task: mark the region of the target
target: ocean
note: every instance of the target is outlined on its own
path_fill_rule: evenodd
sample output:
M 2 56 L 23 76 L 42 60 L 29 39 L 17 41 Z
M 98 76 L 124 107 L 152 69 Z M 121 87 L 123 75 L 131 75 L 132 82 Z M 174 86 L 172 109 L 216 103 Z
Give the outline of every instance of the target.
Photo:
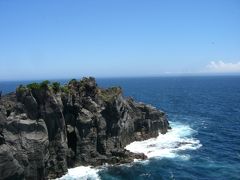
M 124 92 L 124 96 L 130 96 L 139 101 L 153 105 L 167 113 L 172 129 L 165 135 L 160 135 L 156 138 L 140 142 L 133 142 L 125 148 L 131 151 L 144 153 L 148 156 L 148 160 L 142 161 L 137 160 L 133 163 L 116 166 L 106 165 L 98 168 L 84 167 L 78 167 L 73 169 L 69 169 L 69 173 L 59 179 L 79 179 L 126 180 L 139 180 L 148 179 L 152 180 L 185 179 L 203 180 L 207 179 L 228 180 L 235 180 L 240 179 L 240 80 L 240 76 L 212 76 L 210 77 L 165 77 L 143 78 L 111 78 L 97 79 L 98 85 L 102 87 L 121 86 Z M 13 92 L 18 84 L 25 84 L 29 82 L 0 82 L 0 89 L 4 93 Z

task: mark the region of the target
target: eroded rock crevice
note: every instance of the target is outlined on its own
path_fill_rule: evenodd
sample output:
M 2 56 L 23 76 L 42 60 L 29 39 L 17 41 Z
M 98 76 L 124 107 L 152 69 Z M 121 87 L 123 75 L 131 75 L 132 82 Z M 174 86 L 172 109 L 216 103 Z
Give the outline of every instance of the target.
M 67 85 L 61 86 L 57 83 L 49 84 L 49 82 L 44 82 L 40 84 L 33 83 L 27 86 L 20 86 L 15 93 L 11 93 L 3 96 L 0 101 L 0 177 L 4 179 L 12 178 L 19 179 L 43 179 L 60 177 L 66 173 L 68 168 L 80 165 L 90 165 L 97 166 L 105 163 L 116 164 L 131 162 L 134 158 L 145 159 L 145 155 L 131 153 L 123 148 L 128 144 L 137 140 L 143 140 L 158 136 L 158 132 L 166 133 L 169 126 L 165 113 L 149 105 L 135 102 L 132 98 L 124 98 L 122 95 L 122 89 L 118 87 L 103 89 L 98 87 L 94 78 L 84 78 L 79 81 L 75 80 L 71 80 Z

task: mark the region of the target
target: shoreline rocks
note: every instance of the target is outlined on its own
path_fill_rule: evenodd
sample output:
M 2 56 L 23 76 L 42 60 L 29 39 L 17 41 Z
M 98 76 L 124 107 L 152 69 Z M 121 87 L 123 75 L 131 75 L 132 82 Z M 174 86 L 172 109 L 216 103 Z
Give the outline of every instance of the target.
M 18 86 L 16 93 L 12 93 L 2 96 L 0 103 L 0 177 L 4 179 L 42 179 L 55 178 L 60 177 L 66 173 L 68 168 L 84 165 L 98 166 L 106 163 L 111 164 L 119 164 L 132 162 L 135 159 L 144 159 L 147 157 L 143 154 L 135 154 L 123 149 L 126 145 L 134 141 L 139 141 L 148 139 L 153 137 L 157 137 L 160 131 L 163 135 L 170 128 L 165 113 L 158 110 L 153 106 L 135 102 L 132 98 L 124 98 L 122 94 L 122 89 L 118 87 L 103 89 L 98 87 L 94 78 L 84 78 L 80 81 L 72 80 L 66 85 L 62 86 L 58 83 L 50 84 L 47 80 L 40 84 L 34 83 L 24 86 Z

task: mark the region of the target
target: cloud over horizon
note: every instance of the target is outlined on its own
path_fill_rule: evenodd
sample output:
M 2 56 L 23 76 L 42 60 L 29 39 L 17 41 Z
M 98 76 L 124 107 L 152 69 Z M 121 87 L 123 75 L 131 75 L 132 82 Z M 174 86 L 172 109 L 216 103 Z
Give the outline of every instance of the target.
M 240 72 L 240 61 L 235 63 L 228 63 L 221 61 L 211 61 L 206 67 L 207 71 L 209 72 L 226 73 L 233 73 Z

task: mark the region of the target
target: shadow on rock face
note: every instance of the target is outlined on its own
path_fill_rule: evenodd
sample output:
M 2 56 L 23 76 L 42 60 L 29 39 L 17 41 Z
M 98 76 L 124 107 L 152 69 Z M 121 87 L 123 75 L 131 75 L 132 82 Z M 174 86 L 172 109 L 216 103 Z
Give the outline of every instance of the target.
M 105 164 L 103 163 L 117 164 L 130 162 L 137 158 L 142 160 L 147 157 L 143 154 L 134 154 L 123 148 L 128 144 L 137 140 L 143 140 L 157 136 L 159 132 L 166 133 L 169 126 L 165 113 L 149 105 L 135 102 L 132 98 L 123 98 L 121 88 L 117 87 L 106 89 L 99 88 L 96 83 L 94 78 L 84 78 L 79 81 L 73 79 L 67 84 L 62 86 L 58 83 L 50 84 L 47 80 L 39 84 L 33 83 L 26 86 L 21 86 L 13 93 L 3 96 L 0 101 L 0 177 L 6 178 L 27 179 L 37 179 L 56 178 L 65 174 L 68 168 L 80 165 L 91 165 L 95 166 Z

